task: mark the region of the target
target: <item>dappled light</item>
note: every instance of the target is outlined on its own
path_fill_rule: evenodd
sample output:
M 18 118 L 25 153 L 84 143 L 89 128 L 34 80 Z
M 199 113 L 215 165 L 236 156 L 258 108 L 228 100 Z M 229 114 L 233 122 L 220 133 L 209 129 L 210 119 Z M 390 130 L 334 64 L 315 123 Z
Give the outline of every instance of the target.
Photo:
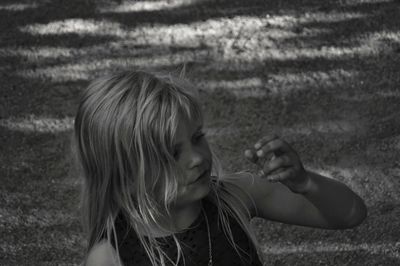
M 298 27 L 309 23 L 322 22 L 335 22 L 362 18 L 366 15 L 355 13 L 339 13 L 331 12 L 329 13 L 318 12 L 292 16 L 267 15 L 263 17 L 237 16 L 230 18 L 210 19 L 203 22 L 196 22 L 189 24 L 178 24 L 169 26 L 163 25 L 158 25 L 155 27 L 151 25 L 141 25 L 131 29 L 127 29 L 120 24 L 109 20 L 96 20 L 70 19 L 51 22 L 47 24 L 34 24 L 21 27 L 20 30 L 34 35 L 45 35 L 73 33 L 79 34 L 102 35 L 114 36 L 119 38 L 146 38 L 146 44 L 173 44 L 171 41 L 187 44 L 196 44 L 200 40 L 206 43 L 210 42 L 221 41 L 211 38 L 220 37 L 230 39 L 243 39 L 248 41 L 250 37 L 257 41 L 261 41 L 258 36 L 263 37 L 280 38 L 285 39 L 305 35 L 315 35 L 329 29 L 309 29 L 304 33 L 297 33 L 292 31 L 294 27 Z M 144 43 L 139 39 L 136 44 Z
M 92 79 L 104 72 L 111 70 L 126 68 L 145 67 L 166 67 L 174 65 L 182 64 L 195 58 L 201 55 L 196 55 L 191 51 L 174 54 L 165 53 L 156 57 L 141 57 L 137 58 L 133 57 L 125 57 L 86 61 L 82 59 L 82 63 L 58 65 L 53 67 L 49 67 L 41 69 L 20 71 L 17 73 L 21 76 L 29 78 L 34 78 L 45 77 L 57 82 L 64 81 L 71 81 Z
M 340 58 L 346 56 L 355 56 L 357 55 L 362 56 L 366 56 L 375 53 L 374 47 L 370 47 L 366 45 L 358 47 L 351 48 L 343 47 L 329 47 L 296 49 L 292 50 L 290 49 L 286 50 L 282 49 L 274 49 L 266 50 L 263 56 L 264 59 L 289 60 L 304 58 L 309 59 L 322 58 L 326 58 L 331 59 Z
M 359 121 L 355 122 L 346 120 L 340 120 L 338 121 L 322 121 L 306 124 L 308 125 L 294 125 L 290 127 L 281 129 L 282 134 L 286 135 L 293 134 L 293 135 L 300 134 L 311 135 L 317 132 L 325 134 L 345 134 L 343 133 L 352 134 L 356 134 L 365 130 L 366 130 L 365 125 L 364 127 L 363 122 Z
M 268 95 L 273 96 L 286 95 L 296 90 L 307 90 L 312 87 L 317 88 L 319 84 L 324 83 L 326 88 L 337 86 L 342 86 L 349 82 L 355 81 L 357 76 L 356 72 L 351 72 L 344 70 L 327 71 L 326 73 L 321 71 L 286 74 L 270 74 L 264 82 L 259 78 L 252 78 L 236 80 L 223 81 L 199 80 L 197 83 L 200 88 L 211 92 L 219 88 L 230 92 L 240 98 L 245 97 L 259 97 Z M 128 59 L 122 58 L 98 60 L 90 62 L 75 64 L 69 64 L 41 69 L 20 71 L 19 75 L 26 78 L 48 78 L 56 82 L 74 81 L 81 80 L 90 80 L 111 69 L 116 69 L 140 67 L 168 67 L 186 62 L 194 59 L 196 57 L 190 52 L 173 55 L 160 56 L 157 58 L 134 58 Z
M 187 78 L 198 88 L 205 119 L 204 130 L 207 139 L 220 154 L 227 171 L 237 171 L 254 167 L 243 156 L 243 152 L 264 135 L 275 133 L 292 145 L 301 157 L 305 168 L 346 184 L 366 201 L 369 209 L 369 218 L 357 228 L 338 232 L 290 226 L 266 220 L 254 223 L 266 265 L 296 265 L 300 263 L 334 265 L 400 265 L 399 239 L 400 165 L 400 116 L 398 111 L 400 96 L 400 7 L 396 0 L 261 1 L 200 0 L 118 1 L 88 0 L 40 0 L 36 1 L 8 0 L 0 3 L 0 78 L 2 82 L 0 102 L 0 129 L 1 133 L 0 174 L 2 181 L 0 212 L 0 227 L 7 232 L 0 241 L 0 248 L 5 256 L 0 259 L 0 265 L 22 265 L 28 261 L 33 265 L 81 265 L 85 243 L 77 217 L 80 179 L 71 163 L 71 139 L 80 92 L 96 77 L 123 69 L 140 69 L 180 71 L 185 64 Z
M 68 117 L 61 119 L 47 118 L 43 118 L 33 116 L 24 119 L 18 118 L 0 119 L 0 126 L 6 127 L 10 130 L 20 131 L 25 132 L 32 132 L 51 133 L 55 133 L 70 130 L 73 128 L 73 117 Z
M 393 0 L 341 0 L 341 3 L 344 5 L 351 6 L 355 6 L 370 3 L 386 3 L 393 2 Z
M 124 37 L 126 33 L 121 27 L 119 23 L 113 23 L 113 22 L 104 20 L 100 21 L 80 19 L 71 19 L 60 21 L 55 22 L 51 22 L 47 24 L 37 24 L 25 26 L 21 28 L 21 32 L 27 32 L 34 35 L 46 35 L 55 34 L 57 35 L 71 33 L 79 34 L 104 35 L 111 35 L 115 36 Z
M 38 5 L 34 3 L 30 4 L 17 3 L 15 4 L 1 4 L 0 6 L 0 10 L 15 11 L 22 11 L 31 9 L 39 7 L 38 6 Z
M 304 24 L 320 22 L 331 23 L 338 22 L 355 19 L 366 18 L 367 15 L 361 13 L 347 12 L 342 12 L 332 11 L 327 13 L 325 12 L 308 12 L 301 14 L 277 16 L 270 15 L 266 15 L 265 22 L 269 25 L 277 27 L 294 27 L 301 26 L 301 24 Z
M 16 56 L 23 57 L 33 62 L 39 60 L 43 59 L 70 58 L 77 55 L 77 54 L 81 54 L 85 55 L 94 50 L 94 48 L 88 49 L 76 49 L 72 48 L 54 47 L 48 46 L 50 47 L 32 47 L 28 49 L 24 48 L 6 48 L 0 49 L 0 56 Z
M 353 57 L 365 57 L 388 53 L 397 48 L 389 43 L 399 43 L 399 32 L 389 31 L 375 32 L 359 36 L 358 44 L 354 46 L 343 46 L 321 45 L 317 47 L 300 47 L 284 46 L 285 42 L 295 38 L 311 38 L 330 33 L 329 28 L 311 27 L 299 31 L 295 29 L 312 22 L 336 22 L 366 17 L 359 13 L 332 12 L 328 13 L 316 12 L 292 16 L 277 16 L 267 15 L 262 18 L 246 16 L 239 16 L 231 18 L 215 19 L 189 24 L 181 24 L 169 26 L 162 25 L 156 26 L 143 25 L 130 29 L 110 20 L 97 20 L 71 19 L 51 22 L 47 24 L 35 24 L 22 27 L 21 31 L 36 35 L 71 34 L 102 36 L 114 36 L 122 40 L 83 48 L 47 47 L 38 47 L 34 49 L 20 49 L 3 48 L 0 54 L 22 56 L 34 61 L 52 59 L 72 58 L 79 55 L 82 61 L 78 63 L 64 63 L 51 66 L 19 71 L 20 75 L 30 78 L 43 77 L 48 77 L 55 81 L 63 81 L 86 80 L 92 78 L 94 73 L 122 67 L 169 67 L 189 61 L 207 61 L 211 56 L 219 64 L 236 65 L 269 62 L 267 61 L 308 60 L 320 59 L 335 60 Z M 293 74 L 286 74 L 272 75 L 269 80 L 270 84 L 279 87 L 283 84 L 297 84 L 289 87 L 303 87 L 314 80 L 323 81 L 337 80 L 341 83 L 354 77 L 354 73 L 344 70 L 333 70 L 326 72 L 322 71 Z M 179 46 L 174 54 L 170 54 L 170 47 L 174 47 L 177 43 L 185 49 L 190 48 L 197 49 L 192 51 L 179 51 Z M 249 94 L 240 92 L 243 97 L 247 95 L 261 96 L 265 93 L 258 89 Z M 94 54 L 101 54 L 106 58 L 90 60 Z M 160 51 L 161 55 L 153 56 L 151 51 Z M 282 41 L 283 45 L 276 46 L 277 41 Z M 253 88 L 253 84 L 249 84 L 244 87 Z M 216 64 L 211 61 L 209 69 Z M 221 51 L 216 47 L 224 47 Z M 235 88 L 243 87 L 236 84 Z M 149 54 L 143 58 L 142 54 Z M 113 47 L 111 50 L 104 47 Z
M 343 70 L 337 69 L 339 70 L 325 71 L 311 71 L 299 73 L 276 74 L 272 74 L 268 76 L 268 80 L 266 84 L 270 89 L 272 93 L 277 94 L 281 94 L 285 95 L 291 92 L 298 90 L 307 90 L 311 88 L 315 88 L 318 89 L 318 86 L 323 83 L 325 84 L 324 88 L 332 88 L 336 86 L 343 86 L 350 82 L 355 82 L 357 79 L 357 71 L 351 71 Z
M 226 90 L 240 98 L 253 97 L 261 97 L 269 94 L 260 78 L 247 78 L 249 79 L 234 80 L 224 81 L 226 80 L 214 81 L 209 80 L 207 81 L 203 81 L 199 80 L 196 85 L 204 90 L 209 91 L 213 91 L 216 89 L 222 89 Z
M 187 5 L 189 5 L 196 0 L 181 0 L 159 1 L 139 1 L 131 0 L 129 1 L 125 1 L 118 5 L 111 7 L 106 7 L 100 8 L 100 12 L 120 13 L 124 13 L 142 11 L 168 10 L 169 9 L 181 7 Z

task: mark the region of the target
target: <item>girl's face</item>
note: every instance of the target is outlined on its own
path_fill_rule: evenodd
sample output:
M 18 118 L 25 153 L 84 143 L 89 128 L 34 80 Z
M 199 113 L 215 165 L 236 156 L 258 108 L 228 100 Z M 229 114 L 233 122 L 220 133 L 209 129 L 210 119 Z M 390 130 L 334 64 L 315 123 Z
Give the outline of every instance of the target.
M 181 206 L 190 204 L 207 196 L 210 190 L 209 186 L 212 163 L 212 158 L 209 146 L 202 130 L 202 121 L 189 121 L 185 119 L 179 123 L 175 142 L 174 157 L 179 166 L 183 171 L 185 176 L 184 180 L 179 180 L 179 187 L 178 198 L 176 204 Z

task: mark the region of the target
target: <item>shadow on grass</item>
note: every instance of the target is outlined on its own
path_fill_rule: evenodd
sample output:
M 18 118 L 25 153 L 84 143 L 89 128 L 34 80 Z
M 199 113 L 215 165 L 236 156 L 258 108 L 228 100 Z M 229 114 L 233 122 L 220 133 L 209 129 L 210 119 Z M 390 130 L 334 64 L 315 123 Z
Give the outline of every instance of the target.
M 328 10 L 338 3 L 332 0 L 322 2 L 313 0 L 309 1 L 300 1 L 296 2 L 290 1 L 266 1 L 260 0 L 240 1 L 220 0 L 216 1 L 200 0 L 196 0 L 191 3 L 167 9 L 147 11 L 149 10 L 122 12 L 105 12 L 105 16 L 119 22 L 130 26 L 142 23 L 154 23 L 167 25 L 171 25 L 181 23 L 185 24 L 204 21 L 209 19 L 230 18 L 237 16 L 261 16 L 267 14 L 284 14 L 290 12 L 301 12 L 305 10 L 315 9 Z
M 2 53 L 1 77 L 2 82 L 0 106 L 0 119 L 29 117 L 61 119 L 74 116 L 80 90 L 86 86 L 90 77 L 130 65 L 122 62 L 126 58 L 133 60 L 145 59 L 141 65 L 150 64 L 152 68 L 173 70 L 182 65 L 167 58 L 163 64 L 156 61 L 166 55 L 174 59 L 185 53 L 190 54 L 182 61 L 188 61 L 196 79 L 210 82 L 260 79 L 260 88 L 266 91 L 265 97 L 241 98 L 222 85 L 213 90 L 203 89 L 205 113 L 217 128 L 228 127 L 246 129 L 234 136 L 222 136 L 219 143 L 226 151 L 228 166 L 243 166 L 242 158 L 234 154 L 272 128 L 284 133 L 295 145 L 307 162 L 316 161 L 328 165 L 349 166 L 346 158 L 352 157 L 361 166 L 375 167 L 386 160 L 396 160 L 395 146 L 380 150 L 383 140 L 392 140 L 399 135 L 400 122 L 396 116 L 391 116 L 398 107 L 400 78 L 398 39 L 389 37 L 385 32 L 398 34 L 400 22 L 398 4 L 394 1 L 338 6 L 338 1 L 234 1 L 199 1 L 192 4 L 167 10 L 118 13 L 97 13 L 95 5 L 81 0 L 67 1 L 50 1 L 35 8 L 20 11 L 0 10 L 0 49 L 72 48 L 71 55 L 28 60 L 25 55 Z M 74 33 L 38 35 L 21 32 L 19 27 L 75 19 L 107 20 L 118 22 L 128 31 L 145 24 L 167 26 L 240 16 L 263 18 L 268 14 L 273 22 L 278 17 L 296 18 L 320 13 L 320 18 L 297 23 L 294 27 L 285 24 L 265 25 L 265 30 L 287 30 L 295 33 L 294 37 L 272 40 L 280 50 L 287 51 L 293 49 L 295 56 L 291 58 L 274 57 L 234 64 L 228 60 L 224 61 L 217 55 L 227 47 L 215 47 L 207 44 L 190 46 L 178 43 L 144 44 L 130 44 L 124 47 L 123 41 L 136 42 L 109 35 L 95 35 Z M 67 158 L 69 132 L 45 133 L 30 131 L 24 133 L 0 125 L 2 154 L 0 162 L 3 190 L 13 196 L 0 207 L 12 209 L 20 207 L 24 210 L 35 208 L 73 212 L 78 192 L 77 184 L 69 179 Z M 11 264 L 18 254 L 18 262 L 33 260 L 33 264 L 46 260 L 45 255 L 54 254 L 53 261 L 68 262 L 82 254 L 79 240 L 68 241 L 70 235 L 81 235 L 75 220 L 71 225 L 63 224 L 49 228 L 6 228 L 10 241 L 18 251 L 0 264 Z M 352 233 L 346 232 L 336 238 L 342 240 L 357 239 L 379 241 L 397 241 L 399 237 L 394 228 L 396 220 L 394 208 L 384 204 L 373 206 L 371 214 L 375 222 Z M 377 264 L 398 263 L 398 259 L 376 257 L 361 250 L 357 252 L 326 254 L 326 262 L 336 259 L 340 262 L 353 261 L 362 263 L 377 260 Z M 366 55 L 351 52 L 329 57 L 317 53 L 324 45 L 340 49 L 357 47 L 364 44 L 374 46 L 378 52 Z M 318 254 L 308 253 L 294 256 L 271 256 L 270 261 L 276 264 L 299 261 L 318 261 Z M 362 16 L 329 21 L 322 16 L 331 13 L 358 13 Z M 350 80 L 339 77 L 335 80 L 314 74 L 337 71 L 349 72 Z M 119 50 L 90 51 L 95 46 L 106 46 L 109 42 L 122 43 Z M 65 241 L 65 249 L 51 246 L 50 240 L 57 241 L 58 236 Z M 61 77 L 73 69 L 72 79 L 52 79 L 50 71 Z M 321 239 L 335 238 L 318 231 L 310 239 Z M 302 49 L 309 49 L 317 54 L 301 56 Z M 83 66 L 97 61 L 101 63 L 90 70 Z M 279 235 L 290 239 L 293 228 Z M 306 29 L 315 30 L 316 34 L 301 34 Z M 267 84 L 271 80 L 279 86 L 277 90 Z M 49 246 L 34 246 L 38 239 Z M 21 252 L 26 244 L 31 245 L 27 252 Z M 19 75 L 25 70 L 36 75 Z M 385 196 L 384 185 L 373 183 L 382 186 L 381 197 Z M 376 34 L 369 44 L 367 36 Z M 23 241 L 11 242 L 23 235 Z M 237 90 L 249 89 L 241 84 Z M 88 51 L 80 53 L 80 48 Z M 116 64 L 105 65 L 110 61 Z

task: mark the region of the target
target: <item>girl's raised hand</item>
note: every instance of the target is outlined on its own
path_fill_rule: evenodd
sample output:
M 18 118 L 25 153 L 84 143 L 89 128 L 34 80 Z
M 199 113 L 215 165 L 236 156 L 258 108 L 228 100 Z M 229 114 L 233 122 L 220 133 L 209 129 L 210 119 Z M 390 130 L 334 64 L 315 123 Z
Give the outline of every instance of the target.
M 258 165 L 261 169 L 259 173 L 261 178 L 265 178 L 271 182 L 280 182 L 287 186 L 291 190 L 296 193 L 300 193 L 304 192 L 310 180 L 296 151 L 286 142 L 282 140 L 276 135 L 272 135 L 264 137 L 255 143 L 254 148 L 248 149 L 245 152 L 245 157 L 252 162 Z

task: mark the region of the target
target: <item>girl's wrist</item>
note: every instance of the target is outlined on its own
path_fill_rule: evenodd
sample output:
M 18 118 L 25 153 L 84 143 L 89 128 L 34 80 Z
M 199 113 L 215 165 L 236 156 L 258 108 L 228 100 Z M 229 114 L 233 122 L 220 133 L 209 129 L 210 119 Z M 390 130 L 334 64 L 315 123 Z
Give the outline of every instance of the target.
M 304 170 L 303 177 L 303 181 L 302 182 L 297 184 L 294 186 L 293 186 L 291 190 L 295 193 L 300 194 L 307 194 L 312 191 L 313 185 L 313 181 L 309 174 L 306 170 Z

